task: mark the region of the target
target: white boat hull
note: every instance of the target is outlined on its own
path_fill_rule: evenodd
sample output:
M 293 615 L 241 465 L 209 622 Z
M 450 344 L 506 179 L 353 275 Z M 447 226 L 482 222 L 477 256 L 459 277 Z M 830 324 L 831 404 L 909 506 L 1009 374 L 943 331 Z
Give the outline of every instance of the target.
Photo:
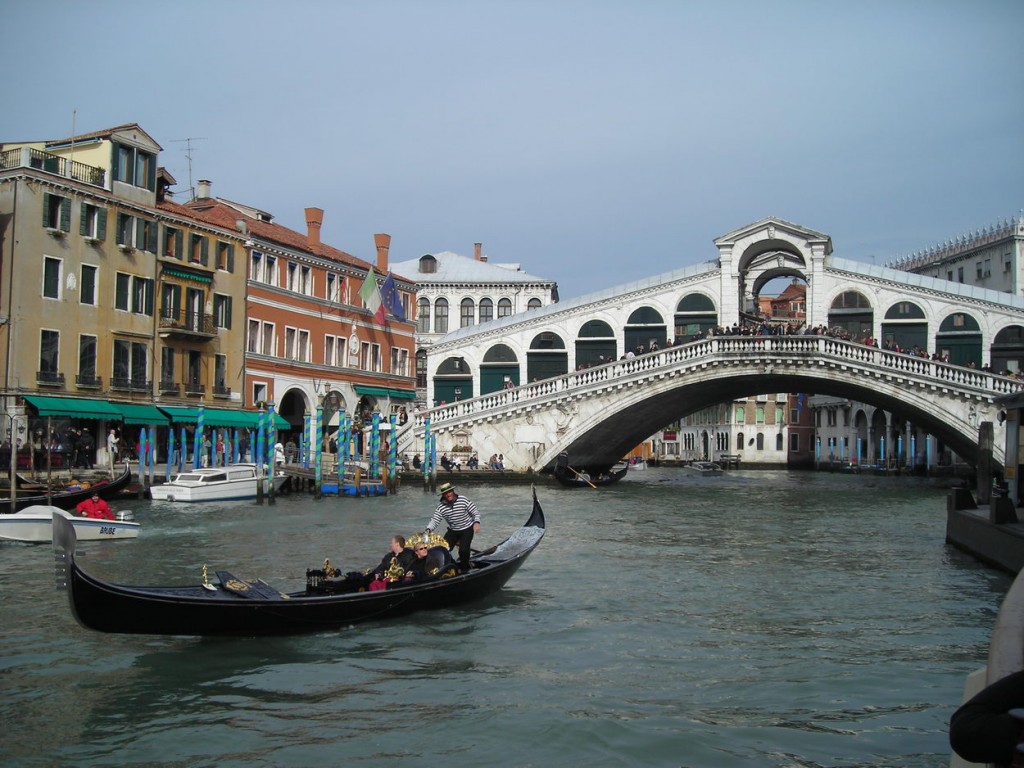
M 180 473 L 172 481 L 150 487 L 150 496 L 153 500 L 189 503 L 255 499 L 260 482 L 266 482 L 267 478 L 260 477 L 259 468 L 253 464 L 237 464 L 221 468 L 203 468 Z M 280 490 L 286 478 L 283 474 L 273 477 L 274 491 Z
M 47 543 L 52 541 L 53 519 L 54 515 L 60 515 L 71 522 L 80 541 L 116 540 L 138 538 L 140 524 L 129 520 L 110 520 L 80 517 L 53 506 L 41 505 L 33 505 L 13 514 L 0 514 L 0 541 L 13 541 L 33 543 Z

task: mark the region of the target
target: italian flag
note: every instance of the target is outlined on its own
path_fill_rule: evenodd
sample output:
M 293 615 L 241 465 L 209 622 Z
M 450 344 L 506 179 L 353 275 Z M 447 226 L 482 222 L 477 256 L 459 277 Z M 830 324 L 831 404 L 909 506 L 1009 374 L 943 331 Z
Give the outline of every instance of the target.
M 359 295 L 362 299 L 366 307 L 373 313 L 375 321 L 379 324 L 383 324 L 386 316 L 386 310 L 383 303 L 377 281 L 377 277 L 372 265 L 359 291 Z

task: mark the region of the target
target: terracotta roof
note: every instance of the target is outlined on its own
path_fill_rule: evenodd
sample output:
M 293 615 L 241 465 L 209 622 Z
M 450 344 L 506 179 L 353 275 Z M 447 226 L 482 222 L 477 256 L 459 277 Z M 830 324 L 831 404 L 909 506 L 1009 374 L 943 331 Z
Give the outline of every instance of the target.
M 169 201 L 161 202 L 160 207 L 172 212 L 227 229 L 237 231 L 236 222 L 240 220 L 245 222 L 249 235 L 254 239 L 266 240 L 295 250 L 330 259 L 365 271 L 375 265 L 334 247 L 321 243 L 317 248 L 311 248 L 306 234 L 295 231 L 275 223 L 262 221 L 244 214 L 237 209 L 227 205 L 214 198 L 209 198 L 192 201 L 183 205 Z

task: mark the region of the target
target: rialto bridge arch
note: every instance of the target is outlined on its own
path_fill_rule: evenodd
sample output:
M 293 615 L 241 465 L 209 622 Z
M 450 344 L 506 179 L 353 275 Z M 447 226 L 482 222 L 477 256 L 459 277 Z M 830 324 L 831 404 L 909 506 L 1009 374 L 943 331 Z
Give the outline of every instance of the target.
M 806 329 L 825 329 L 829 337 L 844 333 L 850 341 L 886 343 L 888 339 L 917 353 L 889 359 L 885 364 L 907 372 L 933 365 L 924 375 L 951 382 L 958 376 L 987 375 L 971 418 L 980 419 L 991 382 L 997 389 L 1017 386 L 985 372 L 1024 371 L 1024 297 L 835 257 L 829 236 L 771 217 L 715 239 L 716 253 L 702 263 L 449 333 L 430 346 L 424 370 L 428 408 L 415 423 L 429 416 L 439 428 L 457 413 L 479 424 L 479 413 L 466 416 L 465 408 L 484 409 L 492 425 L 527 406 L 536 422 L 549 394 L 583 373 L 618 370 L 610 361 L 623 362 L 634 342 L 648 331 L 672 343 L 670 349 L 712 355 L 705 364 L 714 369 L 713 384 L 701 384 L 701 374 L 687 374 L 686 388 L 644 384 L 645 397 L 672 408 L 672 419 L 699 407 L 757 391 L 798 391 L 851 396 L 893 409 L 922 426 L 934 423 L 934 434 L 949 433 L 945 443 L 966 459 L 974 453 L 976 423 L 968 425 L 966 406 L 945 411 L 927 404 L 932 398 L 944 403 L 943 384 L 916 403 L 913 395 L 881 386 L 860 386 L 850 373 L 821 375 L 832 363 L 832 354 L 849 359 L 876 354 L 877 348 L 864 345 L 801 348 L 805 358 L 795 379 L 776 381 L 721 368 L 719 336 L 711 348 L 688 344 L 714 330 L 742 324 L 758 290 L 778 276 L 798 277 L 806 283 Z M 613 436 L 636 443 L 662 427 L 637 418 L 643 409 L 612 396 L 592 397 L 589 392 L 574 405 L 558 396 L 541 435 L 524 455 L 525 465 L 536 466 L 556 444 L 587 448 L 583 435 L 598 435 L 619 450 Z M 599 402 L 610 412 L 592 416 L 594 426 L 577 435 L 578 425 Z M 507 400 L 500 407 L 493 402 L 498 374 L 513 387 L 500 392 Z M 481 446 L 482 451 L 511 455 L 519 451 L 511 436 L 506 450 Z M 646 361 L 663 361 L 661 350 L 641 356 Z M 638 383 L 621 383 L 623 397 Z M 703 400 L 704 385 L 716 400 Z M 952 367 L 944 368 L 940 359 L 946 354 Z M 629 411 L 628 418 L 613 411 Z
M 968 462 L 976 461 L 978 426 L 991 421 L 996 429 L 994 460 L 1001 464 L 1003 442 L 994 399 L 1022 388 L 1019 380 L 975 369 L 901 354 L 823 336 L 718 336 L 477 397 L 418 412 L 399 438 L 399 450 L 414 452 L 428 430 L 438 437 L 441 450 L 451 434 L 471 435 L 473 447 L 482 454 L 503 453 L 513 466 L 542 470 L 551 466 L 559 452 L 567 450 L 575 463 L 591 466 L 613 463 L 636 444 L 674 419 L 714 404 L 765 392 L 797 392 L 829 395 L 864 402 L 893 413 L 936 437 Z

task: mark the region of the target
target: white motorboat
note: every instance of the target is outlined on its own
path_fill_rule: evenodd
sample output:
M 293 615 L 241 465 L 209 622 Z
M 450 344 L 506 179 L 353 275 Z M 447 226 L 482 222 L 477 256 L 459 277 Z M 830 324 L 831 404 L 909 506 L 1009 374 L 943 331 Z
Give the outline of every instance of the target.
M 184 502 L 202 502 L 247 499 L 256 499 L 259 484 L 267 481 L 260 466 L 253 463 L 239 463 L 225 467 L 211 467 L 189 470 L 178 474 L 170 482 L 154 485 L 150 489 L 151 499 Z M 273 479 L 275 493 L 281 488 L 286 478 L 283 474 L 276 474 Z
M 691 473 L 702 475 L 715 475 L 722 474 L 723 470 L 721 466 L 716 463 L 708 461 L 694 461 L 687 465 L 684 465 L 684 469 Z
M 0 541 L 12 541 L 36 543 L 52 542 L 53 520 L 56 514 L 70 521 L 75 530 L 78 540 L 93 541 L 138 538 L 140 524 L 134 521 L 134 517 L 131 512 L 118 512 L 115 520 L 81 517 L 51 505 L 32 505 L 12 514 L 0 514 Z
M 628 459 L 628 463 L 630 471 L 639 471 L 646 470 L 648 466 L 646 459 L 642 457 L 633 457 Z

